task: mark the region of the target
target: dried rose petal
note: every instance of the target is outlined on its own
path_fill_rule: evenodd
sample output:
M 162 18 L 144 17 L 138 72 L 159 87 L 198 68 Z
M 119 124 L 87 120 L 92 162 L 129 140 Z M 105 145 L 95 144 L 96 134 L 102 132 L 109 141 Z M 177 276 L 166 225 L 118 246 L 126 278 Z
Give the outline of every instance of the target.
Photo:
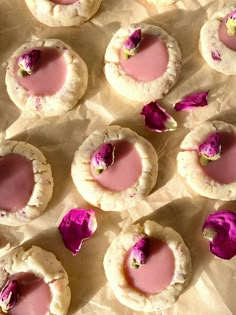
M 212 51 L 211 54 L 213 60 L 217 61 L 221 61 L 222 59 L 221 60 L 221 55 L 217 49 L 216 51 Z
M 229 260 L 236 255 L 236 212 L 228 210 L 223 210 L 212 213 L 208 216 L 203 226 L 202 230 L 204 235 L 209 241 L 209 247 L 211 252 L 215 255 L 221 258 Z
M 212 134 L 199 146 L 198 151 L 200 155 L 200 162 L 202 165 L 206 165 L 210 161 L 219 159 L 220 157 L 221 150 L 220 135 L 218 132 L 216 132 Z
M 18 284 L 16 280 L 14 280 L 7 282 L 7 283 L 0 293 L 0 306 L 2 309 L 2 311 L 6 313 L 14 307 L 18 301 L 19 297 L 19 289 Z
M 91 237 L 96 230 L 97 226 L 97 223 L 94 210 L 75 209 L 71 209 L 63 218 L 58 228 L 61 234 L 64 243 L 67 248 L 75 255 L 79 252 L 83 241 Z
M 33 74 L 37 69 L 39 65 L 41 52 L 42 51 L 34 49 L 21 56 L 20 57 L 18 61 L 18 64 L 19 68 L 18 73 L 20 76 L 24 76 L 28 74 Z
M 143 107 L 141 114 L 145 116 L 145 125 L 150 129 L 157 132 L 171 131 L 176 129 L 177 127 L 177 123 L 160 105 L 156 102 L 151 102 Z
M 227 30 L 227 34 L 231 36 L 236 35 L 236 10 L 235 10 L 230 13 L 225 21 L 225 23 Z
M 124 43 L 122 49 L 123 47 L 123 55 L 124 59 L 128 59 L 128 58 L 137 54 L 137 52 L 138 52 L 142 37 L 141 34 L 141 29 L 137 29 L 132 33 Z
M 145 264 L 147 259 L 149 255 L 150 249 L 150 241 L 148 237 L 146 236 L 144 236 L 132 247 L 130 257 L 130 266 L 135 269 L 139 268 L 140 266 L 141 265 Z
M 107 144 L 104 144 L 93 154 L 91 162 L 95 173 L 98 174 L 100 174 L 114 163 L 114 154 L 115 146 L 110 143 L 105 143 Z
M 208 105 L 208 95 L 209 91 L 205 91 L 207 92 L 203 92 L 195 93 L 185 96 L 182 100 L 178 102 L 174 105 L 174 109 L 177 111 L 186 111 L 199 107 L 203 107 L 207 105 Z

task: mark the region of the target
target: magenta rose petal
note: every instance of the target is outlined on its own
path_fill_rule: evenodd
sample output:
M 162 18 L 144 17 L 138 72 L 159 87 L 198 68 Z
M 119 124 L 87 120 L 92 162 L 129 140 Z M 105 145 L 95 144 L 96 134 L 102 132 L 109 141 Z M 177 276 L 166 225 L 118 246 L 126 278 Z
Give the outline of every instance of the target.
M 130 255 L 130 266 L 135 269 L 139 268 L 141 265 L 145 264 L 149 255 L 150 251 L 150 241 L 148 237 L 146 236 L 144 236 L 132 247 Z
M 203 107 L 208 105 L 208 95 L 209 91 L 205 91 L 207 92 L 203 92 L 195 93 L 185 96 L 182 100 L 178 102 L 174 105 L 174 109 L 177 111 L 188 111 L 199 107 Z
M 151 102 L 143 107 L 141 114 L 145 117 L 145 124 L 149 129 L 157 132 L 172 131 L 176 129 L 177 127 L 177 122 L 156 102 Z
M 73 255 L 76 255 L 79 251 L 81 247 L 83 241 L 91 237 L 97 228 L 97 223 L 94 210 L 72 209 L 64 216 L 58 228 L 60 232 L 63 239 L 64 245 L 71 251 Z
M 18 284 L 16 280 L 14 280 L 7 282 L 7 283 L 3 288 L 0 293 L 0 306 L 3 312 L 6 313 L 12 309 L 16 304 L 18 302 L 19 296 L 19 289 Z
M 123 55 L 124 59 L 128 59 L 128 58 L 137 54 L 139 49 L 140 44 L 142 39 L 141 29 L 138 29 L 134 31 L 123 44 L 123 48 L 122 46 L 123 51 Z
M 18 64 L 19 68 L 18 73 L 18 75 L 23 76 L 30 74 L 33 74 L 37 69 L 39 65 L 40 61 L 41 51 L 39 50 L 34 49 L 19 57 Z
M 115 146 L 110 143 L 105 143 L 93 154 L 91 162 L 93 167 L 93 169 L 96 174 L 100 174 L 114 163 L 114 154 Z
M 204 237 L 208 239 L 209 243 L 209 247 L 211 252 L 218 257 L 229 260 L 236 255 L 236 212 L 228 210 L 223 210 L 212 213 L 208 216 L 203 226 L 202 230 Z
M 220 158 L 221 148 L 220 138 L 220 134 L 217 132 L 216 132 L 212 134 L 198 147 L 198 151 L 200 156 L 200 162 L 202 165 L 206 165 L 210 161 L 216 160 Z

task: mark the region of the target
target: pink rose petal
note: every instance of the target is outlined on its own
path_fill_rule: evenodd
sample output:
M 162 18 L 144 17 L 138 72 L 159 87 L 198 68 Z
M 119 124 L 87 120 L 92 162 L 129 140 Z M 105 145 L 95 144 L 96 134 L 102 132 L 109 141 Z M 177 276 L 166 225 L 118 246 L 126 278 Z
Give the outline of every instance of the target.
M 217 61 L 221 61 L 222 59 L 221 60 L 221 55 L 217 49 L 216 51 L 212 51 L 211 54 L 213 60 Z
M 212 213 L 208 216 L 203 226 L 202 230 L 204 235 L 209 241 L 209 247 L 211 252 L 215 255 L 223 259 L 230 259 L 236 255 L 236 212 L 228 210 L 223 210 Z
M 195 93 L 185 96 L 182 100 L 178 102 L 174 105 L 174 109 L 177 111 L 186 111 L 194 109 L 198 107 L 203 107 L 207 105 L 208 105 L 208 95 L 209 91 L 205 91 L 207 92 L 203 92 Z
M 177 122 L 156 102 L 151 102 L 143 107 L 141 114 L 145 116 L 145 125 L 150 129 L 157 132 L 171 131 L 176 129 L 177 127 Z
M 94 210 L 75 209 L 71 209 L 63 218 L 58 228 L 61 234 L 64 243 L 67 248 L 75 255 L 79 252 L 83 241 L 91 237 L 96 230 L 97 226 L 97 223 Z

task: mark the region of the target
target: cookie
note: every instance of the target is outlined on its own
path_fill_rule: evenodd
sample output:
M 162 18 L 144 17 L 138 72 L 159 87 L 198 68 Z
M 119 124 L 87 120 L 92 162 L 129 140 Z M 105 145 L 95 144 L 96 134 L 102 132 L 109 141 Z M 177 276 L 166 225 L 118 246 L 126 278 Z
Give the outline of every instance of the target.
M 78 26 L 90 19 L 98 10 L 101 4 L 101 0 L 48 0 L 25 0 L 26 4 L 34 17 L 40 22 L 47 25 L 52 27 L 73 26 L 77 25 Z
M 220 121 L 208 121 L 202 123 L 187 134 L 180 146 L 180 151 L 177 156 L 177 166 L 179 174 L 184 178 L 187 183 L 194 191 L 203 196 L 214 199 L 227 200 L 236 200 L 236 174 L 235 169 L 232 164 L 236 156 L 236 126 Z M 219 134 L 220 144 L 221 150 L 219 159 L 210 161 L 207 165 L 201 165 L 201 161 L 199 153 L 199 146 L 205 142 L 209 137 L 215 133 Z
M 54 116 L 61 115 L 68 111 L 77 104 L 78 100 L 83 96 L 87 88 L 88 76 L 87 66 L 80 56 L 73 51 L 68 45 L 57 39 L 46 39 L 42 40 L 36 40 L 26 43 L 16 50 L 14 54 L 9 58 L 8 63 L 5 80 L 9 96 L 14 103 L 23 111 L 31 115 L 46 116 Z
M 164 30 L 157 26 L 141 23 L 123 27 L 116 32 L 107 47 L 105 55 L 105 65 L 104 70 L 106 78 L 113 88 L 120 94 L 134 101 L 145 102 L 153 101 L 161 98 L 170 91 L 178 79 L 181 69 L 181 54 L 177 42 L 168 34 Z M 138 32 L 140 37 L 137 43 L 137 35 Z M 131 55 L 127 55 L 127 48 L 129 51 Z
M 228 6 L 230 7 L 225 7 L 215 13 L 203 26 L 200 32 L 199 50 L 202 56 L 208 65 L 213 69 L 217 71 L 226 75 L 236 75 L 236 66 L 235 62 L 236 58 L 236 32 L 231 32 L 232 27 L 234 23 L 234 16 L 236 16 L 236 6 Z M 231 33 L 231 35 L 227 34 Z
M 0 142 L 0 171 L 1 175 L 0 180 L 0 224 L 13 225 L 22 225 L 30 222 L 42 214 L 51 198 L 53 191 L 53 180 L 50 166 L 47 162 L 44 156 L 39 149 L 28 143 L 23 142 L 7 140 Z
M 178 0 L 147 0 L 148 3 L 158 6 L 163 6 L 172 4 L 176 2 Z
M 157 155 L 152 145 L 145 139 L 130 129 L 117 126 L 109 126 L 103 129 L 95 131 L 83 142 L 75 153 L 72 165 L 71 172 L 72 177 L 77 189 L 85 200 L 91 204 L 103 210 L 109 211 L 120 211 L 134 206 L 146 197 L 151 191 L 156 182 L 158 168 Z M 100 171 L 95 166 L 101 166 L 102 162 L 107 162 L 108 168 Z M 97 157 L 102 157 L 102 154 L 104 159 L 97 159 Z
M 32 246 L 29 250 L 25 250 L 23 247 L 19 247 L 10 252 L 7 256 L 1 258 L 0 263 L 0 284 L 1 290 L 8 288 L 13 294 L 10 301 L 13 306 L 10 313 L 15 315 L 28 314 L 66 315 L 70 303 L 71 295 L 67 274 L 60 261 L 56 258 L 54 254 L 36 246 Z M 2 290 L 0 294 L 1 298 L 0 306 L 3 307 L 2 299 L 4 295 Z
M 188 282 L 191 274 L 191 259 L 189 251 L 180 235 L 171 228 L 162 226 L 155 222 L 151 221 L 146 221 L 143 225 L 139 224 L 132 225 L 128 227 L 123 231 L 113 240 L 104 257 L 104 267 L 106 276 L 110 286 L 116 297 L 121 303 L 134 310 L 146 312 L 160 311 L 173 305 L 181 293 Z

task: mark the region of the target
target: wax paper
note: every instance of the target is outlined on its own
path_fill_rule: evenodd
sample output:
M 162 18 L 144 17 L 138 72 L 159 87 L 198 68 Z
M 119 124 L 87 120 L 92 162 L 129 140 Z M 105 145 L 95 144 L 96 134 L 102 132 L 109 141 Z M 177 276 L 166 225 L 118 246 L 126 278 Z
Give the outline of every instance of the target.
M 175 5 L 158 8 L 148 5 L 145 0 L 103 0 L 99 11 L 91 20 L 80 27 L 50 28 L 36 21 L 27 8 L 23 0 L 0 0 L 0 139 L 10 139 L 26 141 L 38 147 L 44 154 L 51 165 L 55 184 L 53 196 L 44 214 L 29 224 L 21 227 L 0 226 L 0 255 L 21 244 L 27 248 L 34 244 L 53 252 L 62 262 L 69 275 L 72 298 L 68 315 L 122 315 L 145 314 L 141 312 L 134 312 L 117 301 L 106 280 L 103 267 L 103 258 L 107 248 L 115 236 L 125 227 L 134 222 L 150 219 L 156 220 L 163 225 L 172 227 L 181 234 L 190 250 L 193 268 L 191 281 L 176 303 L 170 308 L 161 312 L 151 313 L 159 315 L 236 315 L 236 258 L 226 261 L 213 256 L 208 249 L 208 245 L 200 232 L 206 216 L 214 210 L 226 208 L 236 210 L 236 202 L 223 202 L 202 197 L 193 192 L 176 172 L 176 157 L 181 141 L 188 131 L 203 121 L 216 118 L 236 125 L 235 96 L 236 77 L 223 75 L 212 70 L 204 61 L 198 51 L 199 32 L 203 24 L 214 12 L 232 1 L 190 0 L 177 1 Z M 74 152 L 87 136 L 94 131 L 111 124 L 118 124 L 132 129 L 150 141 L 156 149 L 159 159 L 159 169 L 158 180 L 151 194 L 136 207 L 122 212 L 105 212 L 95 208 L 98 223 L 98 227 L 93 237 L 83 243 L 80 253 L 75 257 L 65 248 L 57 227 L 63 215 L 72 208 L 92 208 L 78 193 L 71 179 L 70 170 Z M 143 104 L 132 102 L 116 93 L 109 85 L 103 73 L 103 60 L 106 47 L 114 33 L 122 26 L 141 21 L 161 26 L 178 41 L 182 53 L 183 63 L 181 75 L 176 85 L 159 103 L 178 121 L 178 130 L 159 134 L 146 129 L 140 112 Z M 72 47 L 87 63 L 89 74 L 89 82 L 87 91 L 76 107 L 62 116 L 34 120 L 23 113 L 11 102 L 6 91 L 5 82 L 6 61 L 17 48 L 32 38 L 59 38 Z M 190 112 L 175 112 L 172 106 L 186 94 L 209 90 L 209 105 Z

